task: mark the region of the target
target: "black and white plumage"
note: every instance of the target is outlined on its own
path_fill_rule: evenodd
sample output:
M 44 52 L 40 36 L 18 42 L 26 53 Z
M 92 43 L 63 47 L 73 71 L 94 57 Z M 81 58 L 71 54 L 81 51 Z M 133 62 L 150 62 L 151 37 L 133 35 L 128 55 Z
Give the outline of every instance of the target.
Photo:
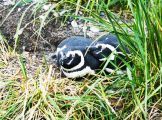
M 110 63 L 106 66 L 105 71 L 109 72 L 107 73 L 112 73 L 116 69 L 114 65 L 119 66 L 119 67 L 123 65 L 122 59 L 125 59 L 125 56 L 121 51 L 119 47 L 119 44 L 116 36 L 111 34 L 108 34 L 101 37 L 96 41 L 94 41 L 90 39 L 78 36 L 74 36 L 66 39 L 61 42 L 58 46 L 56 51 L 52 56 L 53 61 L 54 61 L 61 70 L 66 77 L 71 78 L 81 77 L 87 74 L 94 74 L 97 69 L 102 69 L 102 64 L 106 62 L 107 61 L 107 57 L 109 57 Z M 124 67 L 121 68 L 125 69 Z
M 109 60 L 109 62 L 105 69 L 106 72 L 110 73 L 115 72 L 113 71 L 117 68 L 121 68 L 121 70 L 125 70 L 126 68 L 126 66 L 125 66 L 123 61 L 127 61 L 127 59 L 125 55 L 120 48 L 119 43 L 117 38 L 118 37 L 112 34 L 107 34 L 105 35 L 104 35 L 94 42 L 94 44 L 90 47 L 90 51 L 96 59 L 98 59 L 101 63 L 99 63 L 104 65 L 102 66 L 100 67 L 102 67 L 105 65 L 103 63 L 106 63 L 107 60 Z M 127 54 L 129 53 L 128 49 L 126 48 L 124 48 Z M 123 73 L 122 71 L 118 70 L 117 72 L 118 74 Z
M 68 77 L 69 78 L 81 77 L 87 74 L 91 74 L 95 73 L 95 71 L 93 71 L 99 67 L 99 65 L 98 60 L 91 55 L 87 54 L 85 56 L 86 50 L 86 48 L 92 44 L 92 40 L 90 39 L 78 36 L 74 36 L 69 38 L 68 38 L 61 42 L 58 46 L 56 51 L 52 57 L 52 58 L 57 65 L 58 66 L 59 66 L 64 75 Z

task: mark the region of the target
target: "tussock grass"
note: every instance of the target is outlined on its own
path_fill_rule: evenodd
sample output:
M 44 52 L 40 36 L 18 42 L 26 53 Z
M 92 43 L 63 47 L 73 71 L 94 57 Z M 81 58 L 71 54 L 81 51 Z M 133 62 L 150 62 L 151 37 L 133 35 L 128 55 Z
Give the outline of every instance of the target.
M 152 120 L 154 119 L 162 119 L 162 98 L 161 94 L 162 88 L 162 54 L 161 56 L 162 50 L 162 13 L 160 12 L 162 9 L 162 4 L 159 0 L 149 1 L 134 1 L 128 0 L 123 3 L 131 13 L 133 17 L 132 21 L 129 23 L 121 20 L 117 13 L 112 12 L 111 9 L 107 9 L 108 4 L 112 6 L 116 4 L 116 1 L 113 5 L 113 0 L 107 3 L 99 3 L 96 1 L 92 2 L 88 1 L 86 8 L 80 0 L 76 1 L 72 1 L 67 3 L 76 9 L 74 17 L 78 11 L 83 10 L 94 18 L 86 17 L 76 17 L 94 23 L 104 30 L 115 33 L 119 39 L 120 44 L 123 46 L 125 45 L 129 48 L 132 55 L 130 59 L 132 60 L 133 66 L 130 66 L 128 62 L 126 64 L 128 68 L 125 74 L 121 75 L 112 74 L 108 75 L 107 74 L 103 75 L 97 74 L 93 77 L 86 77 L 81 81 L 70 80 L 66 78 L 61 78 L 57 69 L 47 64 L 45 60 L 41 57 L 37 57 L 32 54 L 27 53 L 19 54 L 15 52 L 8 46 L 4 37 L 0 33 L 0 110 L 0 119 L 4 120 L 17 119 L 29 120 L 34 119 L 39 119 L 43 118 L 48 120 L 61 119 L 65 120 L 72 119 L 110 119 L 114 120 L 125 119 L 141 119 L 139 120 L 148 119 Z M 96 10 L 104 11 L 106 18 L 101 18 Z M 40 33 L 45 21 L 42 21 L 40 29 L 37 31 Z M 52 8 L 46 13 L 46 17 L 48 17 L 48 13 L 56 8 Z M 23 16 L 18 25 L 18 30 L 20 28 Z M 18 38 L 15 38 L 15 44 L 17 44 Z M 73 6 L 76 2 L 78 6 Z

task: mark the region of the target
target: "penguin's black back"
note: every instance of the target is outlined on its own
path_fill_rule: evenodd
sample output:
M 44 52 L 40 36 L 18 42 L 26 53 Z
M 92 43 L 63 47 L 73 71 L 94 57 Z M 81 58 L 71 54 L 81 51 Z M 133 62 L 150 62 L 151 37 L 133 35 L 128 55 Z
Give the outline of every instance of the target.
M 68 38 L 62 41 L 58 46 L 58 48 L 60 48 L 64 46 L 65 44 L 67 47 L 72 46 L 81 46 L 79 47 L 84 46 L 82 47 L 89 46 L 92 42 L 92 40 L 91 39 L 79 36 L 74 36 L 69 38 Z
M 119 44 L 117 36 L 116 36 L 112 34 L 106 34 L 98 38 L 96 42 L 99 43 L 112 45 L 113 47 L 117 47 Z

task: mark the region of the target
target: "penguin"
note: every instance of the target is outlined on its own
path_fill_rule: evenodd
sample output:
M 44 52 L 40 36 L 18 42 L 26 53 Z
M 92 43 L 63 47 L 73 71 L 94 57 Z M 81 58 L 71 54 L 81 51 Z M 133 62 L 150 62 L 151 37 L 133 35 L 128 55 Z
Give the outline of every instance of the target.
M 122 51 L 120 48 L 120 43 L 119 45 L 118 39 L 116 35 L 112 34 L 108 33 L 110 34 L 106 34 L 97 39 L 92 45 L 89 50 L 92 55 L 97 59 L 99 60 L 100 64 L 100 66 L 101 70 L 104 66 L 105 71 L 109 73 L 113 73 L 116 69 L 120 68 L 122 70 L 118 70 L 117 73 L 118 74 L 123 74 L 123 71 L 126 70 L 126 64 L 125 66 L 124 61 L 128 61 L 126 56 Z M 125 47 L 124 50 L 125 50 L 128 55 L 129 53 L 129 52 L 128 48 Z M 105 66 L 105 65 L 108 60 L 108 63 L 106 67 Z
M 71 37 L 66 39 L 61 42 L 58 46 L 55 53 L 50 57 L 52 58 L 54 63 L 59 67 L 61 71 L 65 76 L 69 78 L 73 78 L 82 77 L 88 74 L 94 74 L 96 69 L 98 69 L 100 64 L 98 63 L 100 63 L 98 59 L 88 52 L 87 51 L 87 47 L 88 49 L 91 45 L 93 41 L 91 39 L 79 36 L 73 36 Z
M 100 37 L 100 38 L 95 41 L 89 38 L 87 38 L 79 36 L 73 36 L 62 41 L 58 46 L 55 53 L 51 55 L 51 57 L 54 63 L 59 67 L 61 71 L 65 76 L 69 78 L 73 78 L 82 77 L 88 74 L 95 74 L 97 70 L 98 71 L 104 69 L 105 72 L 110 73 L 117 72 L 117 74 L 123 74 L 123 71 L 126 70 L 126 66 L 124 62 L 124 61 L 128 61 L 126 56 L 122 51 L 120 48 L 120 45 L 116 36 L 112 34 L 107 34 Z M 129 52 L 127 48 L 126 47 L 124 48 L 127 54 L 129 54 Z M 117 71 L 116 71 L 119 67 L 121 69 Z

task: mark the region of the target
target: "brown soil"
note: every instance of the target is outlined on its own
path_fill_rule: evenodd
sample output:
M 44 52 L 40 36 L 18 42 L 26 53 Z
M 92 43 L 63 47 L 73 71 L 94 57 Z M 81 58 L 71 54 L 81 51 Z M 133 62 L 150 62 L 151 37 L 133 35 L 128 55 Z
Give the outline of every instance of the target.
M 39 36 L 38 32 L 40 28 L 40 19 L 37 17 L 44 13 L 42 12 L 36 13 L 36 15 L 37 19 L 35 21 L 33 15 L 31 15 L 32 11 L 33 10 L 28 10 L 23 19 L 21 26 L 21 28 L 25 28 L 24 29 L 21 35 L 19 35 L 19 43 L 17 49 L 17 51 L 22 52 L 23 50 L 28 52 L 49 51 L 54 51 L 59 43 L 64 39 L 71 36 L 81 34 L 83 33 L 79 33 L 73 32 L 72 27 L 69 25 L 62 25 L 62 23 L 60 22 L 62 18 L 54 18 L 53 15 L 50 15 L 46 21 L 46 25 L 42 28 L 41 33 Z M 14 45 L 14 36 L 21 17 L 23 13 L 27 8 L 29 6 L 21 6 L 23 7 L 16 8 L 8 17 L 5 21 L 0 27 L 0 31 L 3 36 L 7 39 L 9 45 L 13 47 Z M 0 22 L 1 24 L 11 9 L 12 7 L 2 5 L 1 7 L 0 5 Z

